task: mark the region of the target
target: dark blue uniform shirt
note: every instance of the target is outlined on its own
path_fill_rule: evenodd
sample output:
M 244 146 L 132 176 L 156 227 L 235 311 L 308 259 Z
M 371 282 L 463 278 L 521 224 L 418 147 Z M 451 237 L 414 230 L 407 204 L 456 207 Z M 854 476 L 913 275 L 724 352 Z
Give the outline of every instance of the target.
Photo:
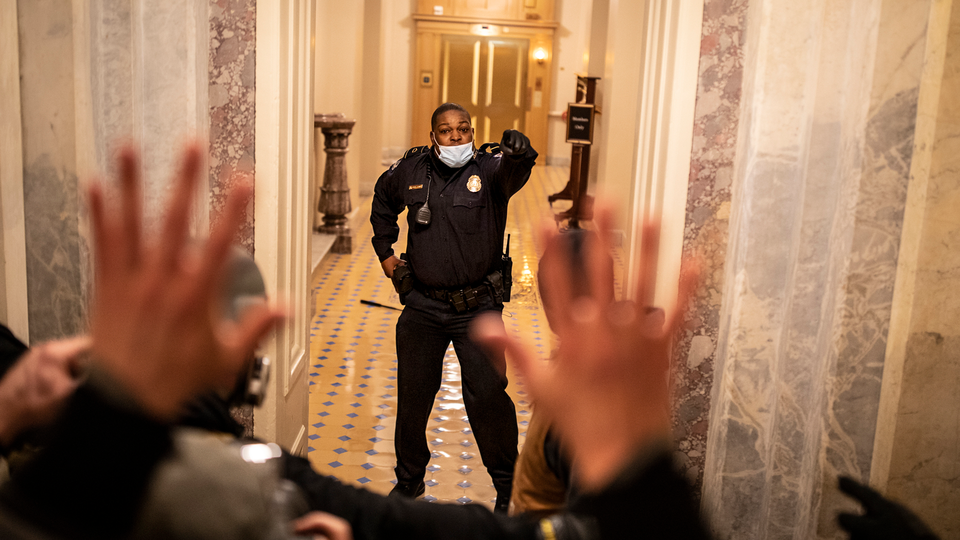
M 499 269 L 509 198 L 527 182 L 538 153 L 531 148 L 525 155 L 503 156 L 494 144 L 491 151 L 478 151 L 473 159 L 459 169 L 450 169 L 437 158 L 432 148 L 418 147 L 411 150 L 380 176 L 375 186 L 371 217 L 374 235 L 371 242 L 381 262 L 394 254 L 393 245 L 399 236 L 398 215 L 408 208 L 407 260 L 416 279 L 427 287 L 449 289 L 478 285 L 490 273 Z M 431 222 L 426 226 L 415 223 L 416 213 L 427 201 L 428 187 Z

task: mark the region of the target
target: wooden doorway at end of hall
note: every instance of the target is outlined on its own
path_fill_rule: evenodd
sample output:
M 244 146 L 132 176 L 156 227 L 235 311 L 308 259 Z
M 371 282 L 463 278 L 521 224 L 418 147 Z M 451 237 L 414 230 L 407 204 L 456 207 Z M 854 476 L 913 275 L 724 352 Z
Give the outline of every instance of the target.
M 470 112 L 475 130 L 477 144 L 499 141 L 505 129 L 519 129 L 529 137 L 534 148 L 543 152 L 546 148 L 550 90 L 550 69 L 554 29 L 551 25 L 517 26 L 419 20 L 417 27 L 417 51 L 411 140 L 413 145 L 429 145 L 430 117 L 435 108 L 446 101 L 462 104 Z

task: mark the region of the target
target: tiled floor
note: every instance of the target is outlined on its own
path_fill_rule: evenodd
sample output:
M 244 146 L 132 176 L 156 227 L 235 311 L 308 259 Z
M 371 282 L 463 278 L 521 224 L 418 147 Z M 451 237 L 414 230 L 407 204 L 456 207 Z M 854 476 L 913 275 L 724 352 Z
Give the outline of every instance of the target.
M 309 459 L 319 471 L 379 493 L 387 493 L 393 487 L 395 459 L 393 443 L 396 400 L 396 374 L 395 325 L 400 311 L 360 303 L 362 299 L 401 308 L 390 281 L 384 276 L 370 243 L 371 228 L 367 220 L 357 230 L 352 255 L 327 254 L 317 273 L 318 314 L 312 325 L 311 350 L 314 363 L 310 376 L 310 412 Z M 459 365 L 451 346 L 445 357 L 443 381 L 427 431 L 433 455 L 427 473 L 426 501 L 478 502 L 492 507 L 496 493 L 482 463 L 462 402 Z M 506 232 L 511 235 L 511 252 L 514 262 L 513 301 L 505 305 L 504 320 L 507 328 L 535 347 L 542 357 L 549 356 L 551 340 L 536 291 L 535 277 L 540 249 L 535 233 L 538 222 L 550 213 L 546 196 L 563 188 L 569 173 L 567 168 L 537 166 L 528 185 L 512 198 Z M 511 371 L 509 392 L 516 404 L 521 446 L 530 412 L 529 402 L 517 375 Z M 359 211 L 369 214 L 369 202 Z M 401 245 L 407 234 L 401 230 Z

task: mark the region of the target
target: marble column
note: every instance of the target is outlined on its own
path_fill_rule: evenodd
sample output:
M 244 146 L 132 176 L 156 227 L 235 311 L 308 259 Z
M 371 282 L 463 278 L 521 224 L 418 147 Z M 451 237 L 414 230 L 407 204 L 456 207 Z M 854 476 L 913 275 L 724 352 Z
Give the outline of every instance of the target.
M 81 331 L 85 326 L 86 296 L 91 286 L 88 215 L 79 201 L 78 180 L 100 173 L 111 179 L 114 168 L 114 155 L 121 144 L 134 144 L 140 151 L 146 228 L 155 228 L 169 192 L 168 187 L 185 137 L 206 138 L 206 6 L 185 0 L 144 4 L 120 0 L 92 0 L 47 6 L 41 3 L 21 2 L 27 13 L 37 10 L 60 17 L 48 32 L 36 32 L 22 25 L 29 34 L 26 54 L 54 47 L 57 52 L 21 65 L 32 71 L 58 70 L 58 75 L 35 83 L 24 79 L 22 95 L 24 103 L 43 99 L 46 108 L 35 115 L 23 115 L 24 133 L 44 133 L 47 126 L 56 126 L 54 139 L 43 141 L 36 151 L 56 157 L 54 169 L 75 177 L 66 184 L 32 202 L 25 197 L 26 214 L 35 218 L 72 222 L 54 235 L 61 248 L 56 259 L 28 267 L 28 281 L 36 282 L 65 260 L 75 260 L 70 294 L 64 295 L 61 284 L 55 287 L 44 285 L 28 299 L 31 313 L 47 312 L 45 320 L 69 318 L 71 323 L 58 322 L 59 328 L 50 329 L 46 322 L 31 316 L 31 339 L 47 339 Z M 193 230 L 203 232 L 207 221 L 205 189 L 200 191 Z M 25 171 L 25 193 L 32 194 L 47 188 L 30 173 Z M 30 236 L 28 227 L 28 258 L 44 249 L 44 240 Z M 63 304 L 68 296 L 80 306 L 75 310 Z M 57 199 L 74 202 L 58 206 Z
M 838 473 L 869 479 L 906 196 L 912 158 L 920 81 L 926 55 L 927 24 L 933 0 L 821 0 L 800 3 L 777 0 L 750 0 L 747 17 L 741 111 L 736 158 L 733 164 L 728 245 L 725 260 L 703 489 L 703 507 L 719 538 L 841 538 L 834 524 L 837 509 L 850 508 L 835 488 Z
M 934 2 L 927 42 L 928 56 L 919 101 L 918 126 L 908 194 L 887 360 L 885 364 L 880 416 L 871 482 L 892 497 L 905 502 L 943 538 L 960 538 L 960 490 L 956 481 L 960 474 L 960 356 L 960 218 L 957 213 L 960 191 L 960 100 L 960 3 L 950 0 Z
M 140 168 L 144 183 L 143 200 L 146 227 L 151 228 L 157 225 L 168 194 L 169 181 L 176 169 L 184 140 L 195 137 L 205 141 L 208 131 L 207 90 L 208 13 L 206 4 L 184 0 L 174 0 L 158 3 L 132 3 L 126 0 L 92 0 L 76 4 L 85 8 L 75 11 L 77 27 L 85 35 L 78 36 L 77 93 L 90 101 L 77 113 L 81 119 L 78 130 L 80 159 L 87 159 L 90 170 L 109 171 L 113 166 L 113 156 L 119 143 L 127 141 L 135 145 L 141 153 Z M 193 230 L 203 233 L 208 220 L 206 207 L 207 192 L 206 188 L 200 190 Z
M 21 60 L 21 96 L 24 160 L 24 200 L 31 342 L 77 333 L 85 327 L 84 312 L 90 281 L 87 214 L 80 198 L 80 181 L 99 171 L 111 175 L 117 145 L 128 140 L 140 149 L 146 227 L 155 227 L 169 193 L 169 182 L 185 137 L 210 138 L 210 182 L 199 187 L 191 228 L 197 235 L 205 235 L 212 215 L 216 217 L 230 183 L 253 175 L 254 0 L 169 1 L 143 4 L 126 0 L 95 0 L 72 2 L 18 1 Z M 252 210 L 238 240 L 252 250 Z

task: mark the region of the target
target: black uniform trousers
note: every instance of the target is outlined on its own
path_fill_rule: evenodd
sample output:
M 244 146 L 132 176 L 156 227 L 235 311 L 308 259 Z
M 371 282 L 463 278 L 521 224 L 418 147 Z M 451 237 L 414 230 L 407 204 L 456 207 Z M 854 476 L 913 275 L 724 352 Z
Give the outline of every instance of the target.
M 397 459 L 396 476 L 399 482 L 419 482 L 424 476 L 431 455 L 426 438 L 426 429 L 434 401 L 441 385 L 444 353 L 452 341 L 461 367 L 463 397 L 470 424 L 477 441 L 482 459 L 499 493 L 505 490 L 508 495 L 517 458 L 518 430 L 514 403 L 506 391 L 507 379 L 503 353 L 492 359 L 468 338 L 470 323 L 477 314 L 491 311 L 502 312 L 503 306 L 489 295 L 482 296 L 478 310 L 457 314 L 452 305 L 425 296 L 414 289 L 405 297 L 405 308 L 398 319 L 396 336 L 398 359 L 398 406 L 395 441 Z

